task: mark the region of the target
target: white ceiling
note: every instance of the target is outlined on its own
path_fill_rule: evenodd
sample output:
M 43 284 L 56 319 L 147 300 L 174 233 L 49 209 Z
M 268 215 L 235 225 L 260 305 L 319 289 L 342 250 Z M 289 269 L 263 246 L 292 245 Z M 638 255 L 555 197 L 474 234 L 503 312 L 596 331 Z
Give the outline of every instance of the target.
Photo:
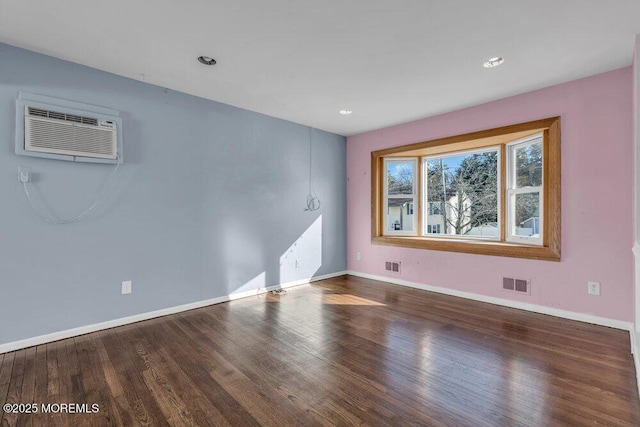
M 344 135 L 351 135 L 446 112 L 630 65 L 636 34 L 640 33 L 640 0 L 181 0 L 63 0 L 0 0 L 0 41 L 128 77 Z M 481 63 L 493 56 L 505 56 L 506 62 L 496 69 L 484 69 Z M 209 68 L 195 61 L 198 55 L 213 56 L 219 63 Z M 353 109 L 352 116 L 340 116 L 339 109 Z

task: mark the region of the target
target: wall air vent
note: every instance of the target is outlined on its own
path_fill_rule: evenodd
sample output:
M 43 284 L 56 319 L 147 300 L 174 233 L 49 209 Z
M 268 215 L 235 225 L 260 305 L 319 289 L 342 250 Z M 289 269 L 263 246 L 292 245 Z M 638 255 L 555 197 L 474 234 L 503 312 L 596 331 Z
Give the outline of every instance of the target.
M 121 121 L 116 111 L 92 106 L 35 95 L 22 94 L 17 102 L 16 137 L 16 154 L 74 161 L 102 163 L 122 163 Z M 42 99 L 48 102 L 56 102 L 57 105 L 42 103 Z
M 530 294 L 530 282 L 527 280 L 507 277 L 503 277 L 502 290 L 506 291 L 522 293 L 526 294 Z
M 389 261 L 385 262 L 385 270 L 388 271 L 396 273 L 400 273 L 400 262 L 392 261 Z

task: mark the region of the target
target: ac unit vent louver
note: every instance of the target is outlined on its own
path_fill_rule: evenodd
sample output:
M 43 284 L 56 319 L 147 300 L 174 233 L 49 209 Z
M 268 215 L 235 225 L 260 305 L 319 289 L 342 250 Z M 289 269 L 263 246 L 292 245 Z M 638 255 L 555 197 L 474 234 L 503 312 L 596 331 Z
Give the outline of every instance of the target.
M 115 122 L 108 120 L 100 120 L 96 118 L 25 106 L 25 116 L 24 127 L 25 131 L 24 150 L 43 153 L 116 160 L 117 156 L 117 132 Z
M 28 107 L 28 114 L 31 116 L 45 117 L 52 118 L 59 120 L 63 120 L 73 122 L 87 124 L 95 126 L 98 126 L 98 120 L 94 118 L 62 113 L 32 107 Z

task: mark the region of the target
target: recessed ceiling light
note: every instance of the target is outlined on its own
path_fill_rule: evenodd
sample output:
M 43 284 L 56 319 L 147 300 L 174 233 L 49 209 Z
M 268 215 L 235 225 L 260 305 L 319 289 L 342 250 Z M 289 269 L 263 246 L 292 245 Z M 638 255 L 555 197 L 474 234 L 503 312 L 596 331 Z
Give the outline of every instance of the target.
M 199 62 L 205 65 L 214 65 L 216 64 L 216 60 L 210 57 L 206 56 L 200 56 L 197 58 Z
M 352 114 L 353 110 L 343 109 L 338 112 L 342 115 L 348 115 Z
M 491 68 L 496 67 L 504 63 L 505 59 L 501 57 L 493 57 L 486 61 L 483 65 L 486 68 Z

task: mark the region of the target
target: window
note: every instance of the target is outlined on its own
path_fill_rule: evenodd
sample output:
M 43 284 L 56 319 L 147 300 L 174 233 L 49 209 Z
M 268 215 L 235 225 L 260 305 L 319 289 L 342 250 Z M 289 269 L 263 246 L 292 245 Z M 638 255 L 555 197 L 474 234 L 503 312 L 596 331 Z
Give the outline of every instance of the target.
M 430 224 L 426 227 L 428 227 L 428 233 L 431 234 L 440 234 L 441 232 L 441 224 Z
M 443 211 L 442 204 L 442 202 L 438 201 L 429 201 L 428 204 L 428 214 L 431 215 L 441 215 Z
M 423 184 L 429 209 L 427 215 L 423 216 L 427 226 L 436 224 L 444 230 L 443 236 L 476 236 L 498 238 L 497 232 L 490 235 L 483 231 L 486 225 L 499 222 L 500 176 L 499 171 L 500 147 L 491 147 L 485 149 L 423 157 Z M 495 226 L 490 230 L 497 231 Z
M 430 249 L 551 260 L 560 260 L 560 118 L 557 117 L 372 152 L 372 243 Z
M 417 185 L 416 181 L 417 169 L 417 159 L 413 158 L 406 159 L 401 158 L 397 159 L 384 159 L 384 175 L 385 199 L 384 203 L 386 207 L 385 226 L 385 234 L 390 235 L 408 235 L 415 234 L 417 227 L 416 219 L 412 207 L 417 198 Z
M 540 232 L 543 219 L 540 214 L 543 201 L 543 147 L 542 134 L 534 136 L 508 144 L 508 167 L 509 171 L 507 192 L 508 204 L 508 227 L 507 240 L 510 241 L 542 245 Z

